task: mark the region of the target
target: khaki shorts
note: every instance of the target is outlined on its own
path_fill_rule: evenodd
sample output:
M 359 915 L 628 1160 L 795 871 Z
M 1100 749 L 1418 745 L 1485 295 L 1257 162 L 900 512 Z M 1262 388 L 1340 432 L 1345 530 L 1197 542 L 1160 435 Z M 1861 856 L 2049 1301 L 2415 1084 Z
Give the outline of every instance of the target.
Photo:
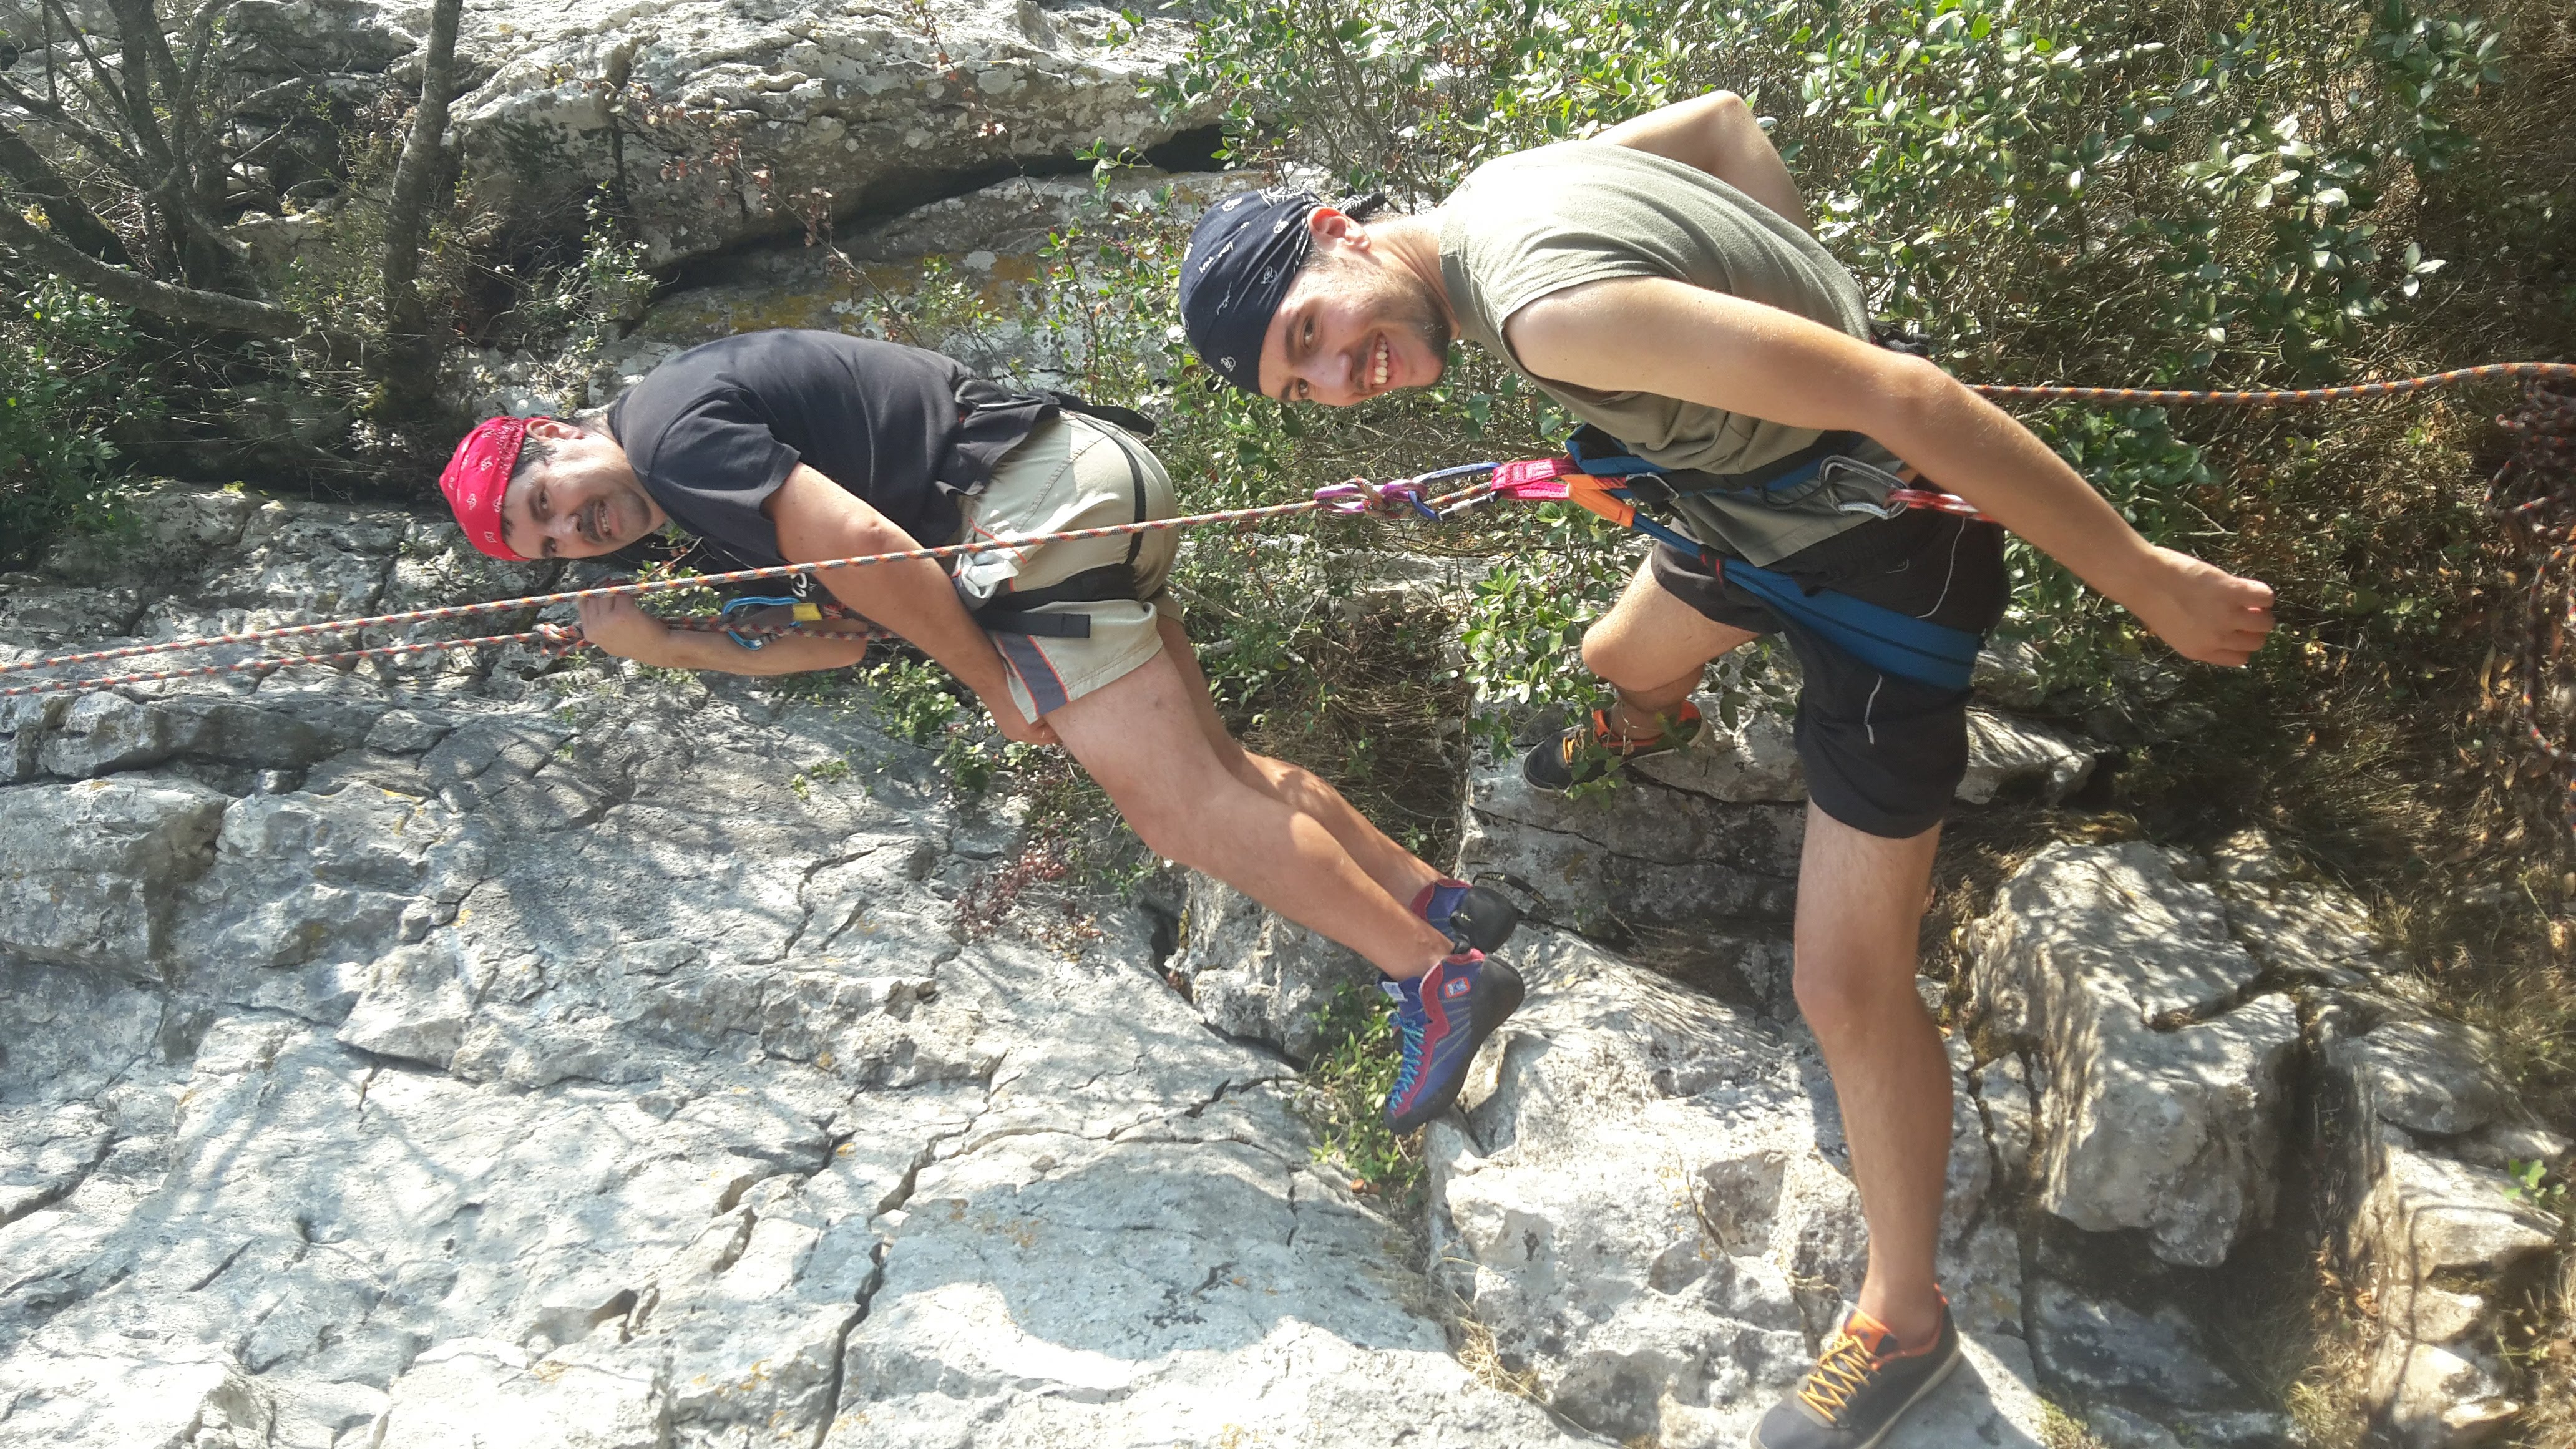
M 1091 539 L 1065 540 L 963 557 L 955 576 L 960 598 L 970 610 L 1010 593 L 1045 588 L 1093 568 L 1128 563 L 1142 598 L 1044 604 L 1027 611 L 1032 614 L 1089 614 L 1089 637 L 1055 637 L 996 632 L 988 634 L 1010 670 L 1012 699 L 1031 722 L 1147 664 L 1162 649 L 1157 617 L 1181 612 L 1164 588 L 1179 546 L 1176 530 L 1161 530 Z M 1173 491 L 1166 471 L 1141 442 L 1112 424 L 1070 411 L 1042 425 L 1005 456 L 986 490 L 963 500 L 965 521 L 958 541 L 1071 530 L 1174 516 Z

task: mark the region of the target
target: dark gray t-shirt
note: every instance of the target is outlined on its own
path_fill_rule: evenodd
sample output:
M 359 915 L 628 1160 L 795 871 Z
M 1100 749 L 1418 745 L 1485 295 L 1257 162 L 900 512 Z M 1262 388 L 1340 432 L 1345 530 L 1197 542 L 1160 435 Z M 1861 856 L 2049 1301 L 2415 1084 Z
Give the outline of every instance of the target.
M 667 360 L 616 402 L 607 420 L 646 491 L 678 525 L 750 567 L 787 563 L 778 553 L 775 527 L 760 509 L 801 460 L 930 546 L 950 543 L 962 527 L 955 494 L 981 491 L 1001 458 L 1057 407 L 1048 399 L 1015 394 L 979 378 L 945 355 L 891 343 L 808 329 L 745 333 L 702 345 Z
M 1858 338 L 1869 337 L 1867 312 L 1856 280 L 1802 228 L 1696 167 L 1616 143 L 1577 140 L 1501 157 L 1478 168 L 1440 207 L 1443 280 L 1465 337 L 1506 360 L 1567 409 L 1660 466 L 1730 475 L 1758 468 L 1815 443 L 1819 433 L 1643 391 L 1606 392 L 1537 377 L 1519 364 L 1502 336 L 1510 316 L 1534 300 L 1574 286 L 1612 277 L 1665 277 L 1776 307 Z M 1825 487 L 1781 503 L 1692 498 L 1682 508 L 1695 533 L 1759 565 L 1821 541 L 1869 517 L 1837 510 L 1848 494 L 1885 492 L 1884 486 Z M 1884 464 L 1890 456 L 1871 444 L 1859 455 Z

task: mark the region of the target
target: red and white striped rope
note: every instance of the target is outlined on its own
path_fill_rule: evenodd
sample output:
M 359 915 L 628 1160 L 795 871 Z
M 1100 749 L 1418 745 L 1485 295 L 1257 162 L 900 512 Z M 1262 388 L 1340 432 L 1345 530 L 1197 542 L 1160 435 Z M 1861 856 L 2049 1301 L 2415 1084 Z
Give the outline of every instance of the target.
M 1320 496 L 1300 502 L 964 543 L 716 574 L 668 578 L 506 599 L 148 644 L 0 664 L 0 674 L 67 667 L 190 650 L 254 644 L 544 607 L 593 597 L 632 596 L 769 579 L 897 561 L 934 560 L 1066 540 L 1119 536 L 1163 529 L 1246 522 L 1289 516 L 1334 506 Z M 523 633 L 367 647 L 324 654 L 268 656 L 221 665 L 107 677 L 58 680 L 0 689 L 0 698 L 72 692 L 320 663 L 346 665 L 368 657 L 390 657 L 567 636 L 571 648 L 581 643 L 577 631 L 545 627 Z M 792 626 L 744 626 L 704 616 L 662 621 L 684 629 L 757 635 L 815 632 Z M 1467 502 L 1491 490 L 1481 483 L 1429 500 L 1430 507 Z M 869 637 L 892 637 L 874 629 Z
M 2026 385 L 1968 384 L 1971 390 L 1994 400 L 2064 400 L 2127 405 L 2194 405 L 2291 406 L 2390 397 L 2464 381 L 2498 378 L 2576 381 L 2576 363 L 2513 362 L 2482 365 L 2402 379 L 2297 390 L 2188 390 L 2088 387 L 2065 385 Z
M 2 663 L 0 674 L 63 668 L 175 652 L 328 635 L 539 608 L 596 597 L 635 596 L 764 580 L 889 562 L 946 559 L 1054 542 L 1282 518 L 1320 510 L 1348 512 L 1350 484 L 1303 501 L 1040 534 L 1015 536 L 717 574 L 656 579 L 462 605 L 453 605 Z M 1998 400 L 2068 400 L 2112 404 L 2285 406 L 2396 396 L 2456 382 L 2495 378 L 2576 381 L 2576 364 L 2519 362 L 2482 365 L 2404 379 L 2302 390 L 2187 390 L 1970 384 L 1973 391 Z M 311 664 L 346 665 L 358 660 L 544 639 L 561 648 L 578 647 L 578 632 L 548 627 L 522 633 L 368 647 L 322 654 L 273 656 L 216 666 L 0 688 L 0 698 L 95 689 Z M 1930 490 L 1901 490 L 1891 498 L 1908 505 L 1978 516 L 1972 503 Z M 1493 491 L 1487 481 L 1415 505 L 1428 517 L 1480 500 Z M 801 633 L 795 626 L 741 627 L 703 620 L 665 620 L 676 627 L 725 629 L 746 634 Z M 1452 470 L 1381 487 L 1389 492 L 1464 470 Z

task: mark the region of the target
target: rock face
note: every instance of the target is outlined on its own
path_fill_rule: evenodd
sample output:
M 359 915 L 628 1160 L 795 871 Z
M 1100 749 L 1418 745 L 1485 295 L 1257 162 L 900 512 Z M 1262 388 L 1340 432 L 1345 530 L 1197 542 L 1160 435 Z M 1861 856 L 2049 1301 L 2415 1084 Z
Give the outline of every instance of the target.
M 957 895 L 1019 847 L 1008 812 L 949 794 L 924 756 L 843 715 L 764 694 L 574 672 L 515 649 L 358 671 L 282 670 L 13 710 L 0 740 L 0 870 L 0 1263 L 0 1440 L 77 1446 L 890 1445 L 1025 1442 L 1573 1443 L 1538 1410 L 1461 1368 L 1390 1223 L 1316 1166 L 1278 1058 L 1215 1035 L 1162 980 L 1144 913 L 1101 902 L 1074 947 L 961 928 Z M 5 581 L 0 636 L 11 657 L 102 642 L 104 616 L 147 638 L 292 618 L 309 596 L 339 611 L 515 587 L 462 556 L 452 527 L 399 515 L 164 493 L 142 504 L 155 567 L 113 580 L 96 559 Z
M 2322 1174 L 2332 1193 L 2328 1214 L 2346 1267 L 2366 1289 L 2376 1331 L 2367 1383 L 2369 1402 L 2389 1440 L 2410 1449 L 2441 1449 L 2475 1442 L 2512 1416 L 2518 1406 L 2506 1395 L 2504 1367 L 2493 1353 L 2499 1300 L 2544 1264 L 2557 1239 L 2555 1220 L 2521 1197 L 2508 1165 L 2565 1162 L 2570 1144 L 2563 1136 L 2523 1125 L 2492 1067 L 2494 1048 L 2473 1028 L 2429 1018 L 2402 998 L 2368 990 L 2326 992 L 2315 1014 L 2321 1114 L 2332 1130 L 2323 1146 Z
M 2299 877 L 2257 832 L 2244 832 L 2199 857 L 2145 845 L 2048 847 L 2022 867 L 1972 933 L 1974 1008 L 1980 1026 L 2019 1043 L 2044 1087 L 2037 1130 L 2039 1204 L 2082 1229 L 2142 1228 L 2156 1254 L 2176 1263 L 2216 1265 L 2270 1200 L 2269 1183 L 2294 1159 L 2309 1163 L 2320 1194 L 2306 1216 L 2321 1223 L 2372 1316 L 2365 1394 L 2382 1443 L 2442 1449 L 2477 1443 L 2517 1413 L 2494 1349 L 2498 1301 L 2545 1263 L 2556 1242 L 2554 1219 L 2514 1196 L 2508 1164 L 2566 1161 L 2567 1139 L 2522 1122 L 2492 1066 L 2496 1048 L 2474 1029 L 2428 1016 L 2386 958 L 2359 902 L 2333 883 Z M 2278 1425 L 2229 1384 L 2170 1305 L 2131 1311 L 2043 1276 L 2029 1306 L 2041 1374 L 2086 1409 L 2087 1423 L 2107 1444 L 2273 1443 Z M 2281 1131 L 2291 1078 L 2304 1071 L 2305 1141 Z M 2042 1270 L 2082 1278 L 2081 1252 L 2054 1238 Z
M 1789 960 L 1786 941 L 1804 813 L 1791 804 L 1732 800 L 1653 778 L 1636 780 L 1607 797 L 1570 798 L 1532 789 L 1523 781 L 1517 759 L 1483 763 L 1470 771 L 1459 874 L 1514 890 L 1533 919 L 1612 939 L 1672 961 L 1694 979 L 1713 981 L 1733 999 L 1781 1012 L 1788 1010 Z
M 651 266 L 718 251 L 749 236 L 797 229 L 808 212 L 824 220 L 893 209 L 1019 170 L 1071 170 L 1086 147 L 1147 150 L 1214 115 L 1162 117 L 1140 91 L 1183 54 L 1188 27 L 1162 16 L 1135 22 L 1109 5 L 1040 6 L 1028 0 L 942 0 L 926 6 L 835 0 L 755 7 L 684 0 L 647 9 L 514 3 L 471 10 L 463 47 L 488 78 L 456 104 L 453 124 L 480 202 L 526 226 L 578 234 L 587 202 L 604 186 L 621 190 L 639 219 Z
M 1605 1438 L 1675 1446 L 1736 1446 L 1770 1402 L 1795 1386 L 1861 1280 L 1865 1236 L 1828 1080 L 1808 1043 L 1753 1014 L 1719 1005 L 1558 931 L 1526 929 L 1511 951 L 1533 990 L 1527 1004 L 1488 1048 L 1464 1118 L 1432 1126 L 1434 1272 L 1487 1331 L 1505 1368 L 1531 1374 L 1553 1409 Z M 1963 1086 L 1944 1245 L 1950 1291 L 1969 1344 L 1968 1365 L 1907 1423 L 1908 1443 L 2038 1446 L 2047 1433 L 2020 1321 L 2020 1259 L 2009 1229 L 1983 1211 L 1994 1173 L 1972 1094 Z
M 1272 1042 L 1301 1063 L 1315 1056 L 1322 1030 L 1321 1015 L 1346 992 L 1370 992 L 1378 976 L 1374 968 L 1356 953 L 1268 912 L 1249 898 L 1217 881 L 1191 876 L 1178 949 L 1168 969 L 1188 981 L 1193 1001 L 1207 1024 L 1228 1035 Z
M 2051 1212 L 2086 1230 L 2144 1229 L 2161 1258 L 2214 1267 L 2243 1236 L 2269 1221 L 2280 1152 L 2286 1066 L 2300 1034 L 2295 1008 L 2286 997 L 2253 995 L 2261 967 L 2232 937 L 2217 893 L 2175 874 L 2175 858 L 2151 845 L 2057 846 L 2042 851 L 1999 892 L 1994 911 L 1971 932 L 1978 1006 L 1986 1021 L 2013 1038 L 2034 1043 L 2050 1070 L 2043 1099 L 2040 1202 Z

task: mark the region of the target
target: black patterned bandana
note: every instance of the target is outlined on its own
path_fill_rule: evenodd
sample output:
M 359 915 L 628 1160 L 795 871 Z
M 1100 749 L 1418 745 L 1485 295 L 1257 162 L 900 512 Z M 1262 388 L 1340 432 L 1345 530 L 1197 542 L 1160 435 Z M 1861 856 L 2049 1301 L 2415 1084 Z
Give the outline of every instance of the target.
M 1259 394 L 1259 363 L 1266 330 L 1312 246 L 1307 221 L 1323 201 L 1313 193 L 1281 187 L 1238 194 L 1211 207 L 1195 228 L 1183 259 L 1179 298 L 1186 334 L 1194 350 L 1223 378 L 1246 391 Z

